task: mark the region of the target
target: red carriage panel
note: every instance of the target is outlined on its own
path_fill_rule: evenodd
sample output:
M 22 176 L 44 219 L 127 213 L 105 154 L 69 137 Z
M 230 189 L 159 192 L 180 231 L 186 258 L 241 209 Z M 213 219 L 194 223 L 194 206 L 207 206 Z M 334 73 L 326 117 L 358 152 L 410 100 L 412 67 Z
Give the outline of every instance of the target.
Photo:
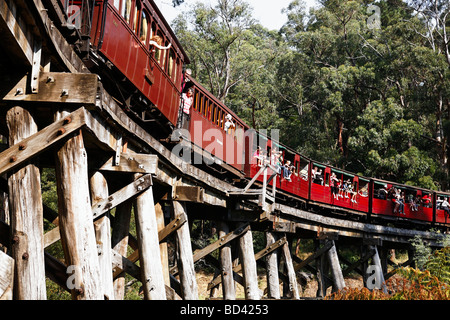
M 220 165 L 221 160 L 239 171 L 244 171 L 244 151 L 245 139 L 244 130 L 247 129 L 244 123 L 229 109 L 218 100 L 209 92 L 192 79 L 189 80 L 192 81 L 194 90 L 194 100 L 190 112 L 190 119 L 188 128 L 191 141 L 206 152 L 214 156 Z M 225 119 L 226 115 L 230 115 L 235 126 L 226 131 L 224 127 Z
M 125 76 L 129 79 L 138 90 L 151 101 L 172 124 L 176 124 L 178 116 L 181 80 L 177 75 L 181 74 L 182 64 L 176 61 L 188 59 L 178 49 L 178 44 L 173 36 L 169 34 L 164 34 L 161 30 L 169 29 L 163 23 L 155 4 L 151 1 L 122 0 L 107 3 L 106 16 L 102 16 L 104 2 L 100 2 L 95 11 L 91 35 L 93 44 Z M 149 43 L 150 37 L 156 35 L 160 36 L 163 40 L 162 46 L 166 47 L 171 43 L 171 49 L 156 49 Z M 104 20 L 104 27 L 100 26 Z M 121 7 L 116 9 L 115 5 Z

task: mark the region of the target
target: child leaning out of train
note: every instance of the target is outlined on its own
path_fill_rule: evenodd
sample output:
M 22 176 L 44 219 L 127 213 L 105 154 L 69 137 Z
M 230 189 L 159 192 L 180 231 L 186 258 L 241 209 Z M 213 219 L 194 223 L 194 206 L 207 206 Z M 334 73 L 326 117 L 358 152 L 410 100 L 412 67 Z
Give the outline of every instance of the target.
M 186 93 L 182 93 L 182 101 L 183 105 L 182 112 L 183 119 L 182 120 L 182 128 L 184 129 L 188 129 L 188 125 L 190 118 L 190 110 L 193 103 L 194 96 L 193 95 L 193 89 L 189 88 Z
M 235 124 L 233 123 L 231 114 L 227 114 L 226 119 L 226 121 L 224 125 L 224 130 L 226 133 L 231 134 L 232 132 L 232 128 L 235 128 Z

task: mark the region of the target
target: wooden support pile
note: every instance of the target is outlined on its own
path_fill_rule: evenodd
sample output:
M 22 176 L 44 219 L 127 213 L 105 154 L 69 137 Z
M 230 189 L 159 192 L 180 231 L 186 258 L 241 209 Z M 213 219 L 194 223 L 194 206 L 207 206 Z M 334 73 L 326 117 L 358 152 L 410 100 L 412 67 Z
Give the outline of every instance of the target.
M 134 201 L 137 232 L 136 246 L 139 250 L 140 274 L 138 278 L 142 281 L 145 299 L 166 299 L 166 294 L 159 248 L 158 229 L 152 187 L 152 175 L 157 170 L 157 156 L 120 152 L 118 157 L 111 158 L 96 170 L 127 173 L 132 182 L 114 193 L 109 195 L 107 180 L 100 171 L 92 171 L 84 141 L 86 119 L 88 115 L 83 108 L 71 113 L 63 110 L 55 113 L 55 122 L 39 131 L 32 115 L 26 108 L 17 106 L 10 109 L 7 114 L 10 147 L 0 154 L 0 173 L 8 175 L 10 226 L 3 224 L 11 242 L 2 244 L 10 248 L 12 258 L 2 252 L 1 257 L 2 278 L 0 288 L 1 298 L 30 299 L 46 299 L 46 275 L 70 291 L 73 299 L 111 299 L 123 297 L 123 278 L 113 279 L 113 266 L 121 266 L 123 270 L 137 270 L 137 265 L 125 258 L 128 243 L 130 213 Z M 58 213 L 51 219 L 57 227 L 43 234 L 44 209 L 42 204 L 39 167 L 35 165 L 38 156 L 45 152 L 54 155 L 58 198 Z M 63 243 L 64 257 L 63 263 L 44 253 L 44 248 L 59 240 Z M 112 236 L 110 232 L 111 228 L 110 210 L 118 206 Z M 11 281 L 14 277 L 20 281 Z

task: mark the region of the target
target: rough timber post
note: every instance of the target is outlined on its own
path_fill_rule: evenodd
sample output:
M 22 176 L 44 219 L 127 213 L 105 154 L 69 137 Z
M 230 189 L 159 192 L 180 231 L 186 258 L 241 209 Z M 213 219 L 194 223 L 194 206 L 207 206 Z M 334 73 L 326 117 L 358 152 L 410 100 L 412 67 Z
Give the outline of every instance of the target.
M 278 271 L 278 250 L 274 250 L 274 251 L 268 254 L 266 258 L 267 285 L 268 293 L 268 298 L 273 299 L 281 299 Z M 271 232 L 266 232 L 266 246 L 269 246 L 273 244 L 278 240 L 276 234 Z
M 223 300 L 234 300 L 236 297 L 236 292 L 235 285 L 233 277 L 233 269 L 231 248 L 231 244 L 229 243 L 220 248 L 220 254 L 221 272 L 222 278 Z M 228 224 L 224 221 L 220 221 L 218 226 L 219 228 L 219 238 L 223 237 L 230 232 Z
M 282 247 L 282 252 L 285 262 L 286 269 L 289 282 L 289 289 L 288 291 L 290 295 L 291 295 L 293 299 L 300 299 L 299 291 L 298 288 L 298 284 L 296 276 L 296 273 L 294 268 L 289 245 L 287 240 Z
M 57 182 L 58 207 L 60 231 L 67 269 L 69 275 L 68 284 L 73 299 L 100 300 L 104 299 L 100 278 L 100 270 L 93 222 L 89 188 L 87 152 L 84 147 L 83 136 L 81 130 L 68 139 L 57 152 L 55 165 Z M 57 112 L 57 121 L 67 115 L 63 112 Z
M 180 215 L 185 217 L 186 223 L 176 231 L 176 235 L 178 251 L 178 268 L 180 276 L 180 280 L 183 297 L 186 300 L 198 300 L 198 286 L 196 280 L 191 242 L 189 229 L 189 225 L 184 205 L 177 201 L 173 201 L 173 213 L 175 217 Z
M 374 267 L 374 273 L 371 277 L 370 275 L 367 281 L 369 282 L 366 286 L 370 289 L 381 289 L 385 292 L 387 292 L 387 289 L 385 283 L 382 266 L 381 262 L 376 245 L 370 246 L 369 245 L 369 250 L 373 250 L 374 253 L 372 257 L 372 263 Z
M 316 295 L 318 297 L 325 297 L 327 289 L 325 274 L 327 273 L 328 265 L 327 260 L 325 256 L 325 254 L 321 254 L 315 259 L 316 261 L 317 274 L 316 275 L 317 277 L 318 287 Z M 313 242 L 315 242 L 315 249 L 316 253 L 320 248 L 320 244 L 324 241 L 322 240 L 317 239 Z
M 247 300 L 259 300 L 261 296 L 260 291 L 258 287 L 257 276 L 257 270 L 256 263 L 253 246 L 253 242 L 251 230 L 249 230 L 239 238 L 240 260 L 241 260 L 244 282 L 245 296 Z M 242 223 L 237 227 L 240 227 L 244 224 Z
M 135 205 L 135 217 L 139 251 L 141 275 L 144 292 L 144 298 L 148 300 L 166 300 L 166 294 L 160 253 L 154 200 L 152 187 L 151 186 L 136 198 Z M 141 175 L 136 173 L 135 178 L 139 179 Z
M 341 268 L 340 266 L 336 248 L 334 241 L 335 240 L 327 240 L 332 242 L 332 247 L 328 250 L 327 254 L 330 264 L 332 274 L 333 278 L 333 289 L 337 291 L 342 289 L 345 287 L 345 283 Z
M 104 292 L 105 299 L 114 300 L 114 295 L 111 253 L 111 227 L 109 213 L 108 213 L 94 222 L 95 233 L 97 241 L 98 256 L 99 260 L 102 285 Z M 107 182 L 103 175 L 99 172 L 95 172 L 90 179 L 91 187 L 91 197 L 93 205 L 97 202 L 108 198 L 108 187 Z
M 14 292 L 15 299 L 24 300 L 37 300 L 46 299 L 46 291 L 43 234 L 43 211 L 39 168 L 32 163 L 16 170 L 8 175 L 9 195 L 9 200 L 11 216 L 12 255 L 15 260 L 15 277 L 19 281 L 15 281 Z M 37 126 L 29 112 L 20 107 L 13 107 L 7 113 L 7 123 L 9 131 L 9 145 L 11 146 L 32 135 L 38 131 Z M 26 144 L 21 147 L 26 149 Z
M 116 210 L 113 224 L 112 239 L 112 248 L 119 254 L 123 256 L 127 255 L 128 242 L 130 223 L 132 207 L 132 201 L 126 201 L 116 207 Z M 116 300 L 123 300 L 125 292 L 125 272 L 122 272 L 114 281 L 114 295 Z
M 170 287 L 170 275 L 169 271 L 168 250 L 168 245 L 166 241 L 164 241 L 160 243 L 161 264 L 162 264 L 164 280 L 165 284 Z M 165 225 L 164 218 L 164 214 L 161 203 L 157 203 L 155 206 L 156 217 L 157 223 L 158 232 L 164 229 Z

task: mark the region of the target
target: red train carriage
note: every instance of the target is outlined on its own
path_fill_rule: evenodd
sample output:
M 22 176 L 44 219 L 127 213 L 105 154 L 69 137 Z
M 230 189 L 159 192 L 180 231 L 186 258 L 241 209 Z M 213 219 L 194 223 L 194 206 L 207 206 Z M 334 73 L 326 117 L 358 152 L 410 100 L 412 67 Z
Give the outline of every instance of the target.
M 435 221 L 434 214 L 435 197 L 433 191 L 409 186 L 381 180 L 374 179 L 372 213 L 377 215 L 397 217 L 412 219 L 422 221 L 431 222 Z M 400 194 L 403 199 L 404 206 L 403 210 L 396 209 L 396 204 L 397 198 L 396 194 Z
M 309 199 L 314 202 L 323 203 L 341 207 L 347 209 L 368 213 L 369 207 L 369 179 L 317 162 L 311 161 L 311 168 L 310 195 Z
M 259 172 L 264 162 L 269 162 L 272 166 L 276 166 L 272 154 L 279 152 L 281 153 L 281 158 L 284 159 L 285 163 L 289 161 L 290 171 L 289 179 L 286 179 L 280 169 L 276 179 L 269 182 L 269 186 L 273 186 L 274 180 L 277 189 L 297 196 L 304 199 L 308 199 L 309 189 L 309 164 L 310 160 L 300 155 L 282 144 L 276 143 L 264 133 L 253 130 L 248 130 L 251 132 L 246 132 L 245 139 L 245 173 L 247 177 L 252 178 Z M 261 184 L 263 181 L 263 175 L 260 175 L 257 179 Z M 270 169 L 268 174 L 273 174 Z
M 188 58 L 168 24 L 155 4 L 153 0 L 120 0 L 74 1 L 60 0 L 69 15 L 68 21 L 81 26 L 90 25 L 91 60 L 96 53 L 102 63 L 96 71 L 115 82 L 113 88 L 117 99 L 131 109 L 138 103 L 136 97 L 150 110 L 157 109 L 164 118 L 173 125 L 177 123 L 183 63 L 189 63 Z M 77 13 L 78 7 L 88 14 L 81 14 L 81 21 L 77 23 Z M 121 77 L 116 74 L 109 76 L 112 69 L 117 70 L 125 77 Z M 104 72 L 105 66 L 109 66 L 110 70 Z M 126 87 L 124 82 L 132 84 Z
M 190 139 L 194 144 L 213 156 L 216 162 L 241 177 L 244 170 L 244 134 L 249 128 L 236 114 L 196 81 L 187 75 L 188 81 L 183 91 L 193 88 L 194 92 L 194 98 L 190 113 L 190 121 L 184 126 L 189 132 Z M 225 131 L 225 124 L 228 116 L 234 125 Z
M 288 161 L 293 164 L 290 179 L 285 179 L 281 170 L 278 174 L 276 180 L 277 186 L 277 191 L 293 195 L 306 201 L 310 204 L 340 208 L 381 218 L 394 219 L 400 218 L 430 224 L 448 225 L 450 219 L 449 214 L 440 204 L 445 200 L 450 201 L 450 193 L 437 193 L 433 191 L 382 180 L 365 177 L 309 159 L 295 152 L 282 144 L 275 143 L 266 135 L 255 131 L 252 135 L 247 134 L 246 150 L 255 155 L 258 147 L 260 158 L 270 162 L 270 155 L 274 149 L 281 154 L 282 165 Z M 245 174 L 250 179 L 258 173 L 261 167 L 261 162 L 255 157 L 246 157 Z M 403 197 L 403 209 L 397 208 L 396 203 L 396 192 Z M 256 180 L 262 183 L 263 179 L 262 175 Z M 272 180 L 269 185 L 274 185 Z
M 260 170 L 260 164 L 254 155 L 259 145 L 261 153 L 270 157 L 274 149 L 281 153 L 283 164 L 289 161 L 291 173 L 287 179 L 281 171 L 276 180 L 277 188 L 280 192 L 293 195 L 309 203 L 321 206 L 330 206 L 390 219 L 394 217 L 435 224 L 446 225 L 450 224 L 448 212 L 441 206 L 443 199 L 450 200 L 450 193 L 437 193 L 433 191 L 364 177 L 311 160 L 280 144 L 276 143 L 266 135 L 251 129 L 228 108 L 192 78 L 188 86 L 194 87 L 194 100 L 187 129 L 191 140 L 202 152 L 212 155 L 215 163 L 220 165 L 233 174 L 250 179 Z M 82 36 L 86 37 L 90 33 L 91 53 L 98 54 L 104 63 L 97 71 L 102 72 L 101 67 L 107 66 L 110 70 L 102 73 L 117 83 L 117 74 L 110 76 L 110 71 L 117 70 L 124 77 L 116 84 L 118 91 L 116 98 L 131 108 L 136 100 L 136 89 L 140 94 L 137 100 L 160 112 L 172 128 L 176 125 L 179 115 L 183 64 L 189 63 L 188 58 L 162 15 L 152 0 L 60 0 L 65 9 L 74 10 L 75 14 L 69 20 L 76 23 L 76 8 L 82 8 L 80 29 Z M 397 210 L 393 189 L 404 196 L 404 210 Z M 226 131 L 224 126 L 228 113 L 233 120 L 236 127 Z M 122 82 L 130 82 L 132 86 L 124 86 Z M 143 114 L 139 119 L 146 121 Z M 128 87 L 128 92 L 121 91 Z M 258 180 L 262 182 L 262 175 Z

